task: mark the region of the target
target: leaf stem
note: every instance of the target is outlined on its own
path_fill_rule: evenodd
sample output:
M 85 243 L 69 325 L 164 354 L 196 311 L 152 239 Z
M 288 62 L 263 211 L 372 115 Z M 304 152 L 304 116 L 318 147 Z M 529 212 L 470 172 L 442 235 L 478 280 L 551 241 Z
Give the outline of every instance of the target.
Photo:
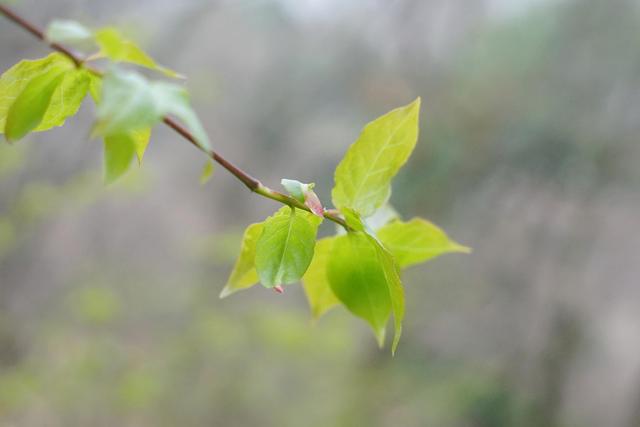
M 251 191 L 262 196 L 296 208 L 311 212 L 308 207 L 294 198 L 265 186 L 260 181 L 238 167 L 217 152 L 212 150 L 208 151 L 201 148 L 192 134 L 183 126 L 172 118 L 165 115 L 162 121 L 186 140 L 209 156 L 244 184 Z M 103 76 L 101 71 L 85 64 L 85 59 L 58 43 L 50 43 L 46 38 L 43 30 L 16 13 L 6 6 L 0 4 L 0 13 L 8 19 L 31 34 L 38 39 L 46 43 L 53 49 L 67 56 L 78 67 L 82 67 L 99 76 Z M 328 210 L 324 212 L 324 217 L 336 223 L 349 230 L 350 228 L 336 210 Z

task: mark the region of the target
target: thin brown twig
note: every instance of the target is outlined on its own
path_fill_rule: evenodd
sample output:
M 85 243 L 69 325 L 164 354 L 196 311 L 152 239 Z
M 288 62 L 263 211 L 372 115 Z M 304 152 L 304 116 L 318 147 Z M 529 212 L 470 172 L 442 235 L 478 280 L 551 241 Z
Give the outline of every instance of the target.
M 273 190 L 263 185 L 260 181 L 238 167 L 214 150 L 204 150 L 199 144 L 191 132 L 171 117 L 165 116 L 162 121 L 186 140 L 206 154 L 234 176 L 253 192 L 265 197 L 293 207 L 311 212 L 307 206 L 291 196 Z M 83 67 L 97 75 L 102 76 L 102 72 L 84 63 L 85 59 L 58 43 L 52 43 L 47 40 L 44 31 L 6 6 L 0 4 L 0 13 L 13 22 L 53 49 L 65 55 L 79 67 Z M 326 210 L 323 215 L 328 219 L 340 225 L 346 229 L 350 229 L 343 218 L 341 218 L 336 210 Z

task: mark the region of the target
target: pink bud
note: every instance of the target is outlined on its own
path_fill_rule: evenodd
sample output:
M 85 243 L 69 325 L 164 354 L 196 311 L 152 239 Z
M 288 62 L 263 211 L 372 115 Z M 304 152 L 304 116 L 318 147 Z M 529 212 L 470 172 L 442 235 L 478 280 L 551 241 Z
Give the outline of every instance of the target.
M 310 208 L 313 213 L 319 217 L 323 218 L 324 209 L 321 202 L 315 193 L 311 189 L 305 193 L 305 205 Z
M 276 292 L 281 294 L 284 293 L 284 287 L 283 289 L 282 285 L 278 285 L 273 288 Z

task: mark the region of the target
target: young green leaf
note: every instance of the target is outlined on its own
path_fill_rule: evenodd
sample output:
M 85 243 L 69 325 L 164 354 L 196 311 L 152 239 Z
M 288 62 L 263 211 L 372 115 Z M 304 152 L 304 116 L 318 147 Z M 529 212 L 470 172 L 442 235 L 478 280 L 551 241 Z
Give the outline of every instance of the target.
M 327 264 L 329 256 L 335 237 L 329 237 L 318 240 L 316 243 L 312 262 L 302 278 L 303 286 L 311 309 L 312 317 L 315 320 L 319 318 L 330 309 L 339 304 L 339 301 L 331 289 L 327 276 Z
M 378 230 L 377 235 L 384 245 L 391 253 L 402 268 L 421 263 L 443 254 L 453 252 L 470 253 L 470 248 L 461 245 L 450 239 L 444 231 L 428 221 L 420 218 L 414 218 L 407 222 L 396 220 L 384 226 Z
M 147 128 L 159 121 L 162 115 L 158 109 L 149 82 L 142 76 L 136 73 L 119 70 L 112 70 L 103 78 L 101 95 L 97 110 L 97 122 L 94 128 L 94 133 L 103 135 L 118 134 L 127 134 L 132 131 Z
M 190 129 L 199 145 L 206 150 L 210 150 L 209 140 L 194 111 L 190 108 L 187 91 L 183 87 L 165 82 L 148 82 L 141 74 L 115 69 L 108 73 L 104 78 L 97 110 L 97 116 L 98 120 L 94 128 L 94 134 L 125 134 L 134 131 L 148 128 L 159 121 L 164 115 L 171 114 L 179 118 Z
M 265 287 L 270 288 L 280 285 L 288 284 L 298 281 L 305 273 L 313 257 L 316 235 L 321 219 L 308 212 L 284 206 L 264 222 L 264 231 L 257 243 L 255 263 L 260 280 Z
M 220 295 L 220 299 L 240 290 L 248 288 L 258 283 L 259 278 L 255 267 L 256 249 L 256 244 L 264 229 L 263 223 L 255 223 L 248 226 L 245 231 L 243 236 L 240 253 L 237 259 L 230 276 L 225 286 Z
M 134 144 L 134 149 L 136 156 L 138 160 L 138 164 L 141 166 L 145 152 L 150 140 L 151 132 L 151 128 L 146 128 L 130 132 L 130 134 Z
M 290 195 L 306 205 L 311 211 L 313 213 L 319 217 L 323 217 L 324 209 L 320 200 L 313 190 L 315 183 L 303 183 L 296 180 L 282 179 L 281 183 Z
M 33 60 L 24 60 L 19 62 L 5 72 L 0 77 L 0 133 L 4 133 L 7 113 L 13 104 L 15 100 L 33 78 L 47 71 L 53 67 L 64 66 L 73 69 L 74 65 L 68 58 L 59 53 L 53 53 L 44 58 Z
M 100 103 L 101 99 L 102 87 L 102 77 L 96 75 L 88 72 L 90 81 L 89 84 L 89 92 L 94 101 L 96 105 Z
M 126 38 L 115 28 L 108 27 L 96 31 L 95 36 L 97 42 L 101 50 L 101 54 L 105 55 L 114 62 L 126 62 L 138 65 L 161 72 L 170 77 L 177 78 L 183 77 L 174 71 L 162 66 L 158 64 L 148 55 L 134 43 Z
M 200 178 L 200 184 L 203 185 L 207 183 L 211 178 L 213 174 L 214 170 L 214 164 L 212 161 L 208 161 L 203 168 Z
M 133 137 L 129 134 L 116 134 L 106 136 L 104 140 L 104 179 L 106 184 L 111 184 L 127 171 L 135 154 L 135 142 Z
M 364 319 L 371 325 L 380 345 L 384 343 L 385 327 L 391 312 L 391 300 L 384 268 L 380 262 L 376 247 L 371 238 L 363 232 L 350 232 L 345 235 L 336 237 L 331 250 L 327 266 L 327 275 L 330 286 L 334 294 L 353 314 Z
M 50 67 L 48 70 L 30 80 L 23 90 L 14 101 L 7 114 L 5 129 L 5 134 L 8 141 L 15 141 L 22 138 L 37 127 L 42 121 L 49 106 L 54 92 L 64 79 L 67 70 L 64 66 Z
M 408 105 L 394 110 L 366 125 L 358 139 L 348 150 L 345 156 L 338 166 L 335 173 L 335 185 L 332 192 L 333 204 L 340 209 L 347 207 L 354 209 L 364 217 L 370 216 L 381 206 L 386 202 L 390 194 L 390 184 L 392 179 L 408 159 L 417 141 L 420 104 L 420 97 Z
M 49 25 L 46 31 L 46 39 L 51 43 L 57 43 L 65 45 L 70 45 L 85 51 L 95 49 L 97 46 L 95 42 L 94 35 L 92 31 L 78 22 L 70 20 L 54 20 Z
M 366 226 L 359 213 L 353 209 L 349 208 L 343 208 L 341 211 L 345 219 L 345 221 L 350 228 L 355 231 L 365 231 Z
M 286 179 L 281 179 L 281 184 L 290 195 L 302 203 L 304 203 L 304 192 L 309 188 L 309 184 L 305 184 L 301 182 L 296 180 Z
M 62 82 L 56 88 L 51 98 L 51 101 L 41 122 L 34 130 L 37 132 L 47 130 L 64 124 L 67 118 L 75 115 L 79 109 L 88 91 L 90 82 L 89 71 L 73 69 L 67 72 Z
M 399 273 L 399 267 L 393 257 L 375 238 L 368 236 L 372 244 L 375 246 L 379 262 L 383 269 L 390 298 L 392 311 L 394 318 L 394 336 L 392 344 L 392 354 L 395 354 L 402 332 L 402 324 L 405 312 L 404 292 Z

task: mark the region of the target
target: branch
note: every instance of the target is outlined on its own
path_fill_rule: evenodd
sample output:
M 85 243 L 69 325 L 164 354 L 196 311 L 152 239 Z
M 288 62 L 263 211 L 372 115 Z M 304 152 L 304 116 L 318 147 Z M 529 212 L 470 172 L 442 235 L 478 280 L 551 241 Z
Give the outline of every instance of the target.
M 311 212 L 308 207 L 293 197 L 271 189 L 265 186 L 258 180 L 232 163 L 216 151 L 212 150 L 208 151 L 201 148 L 192 134 L 184 127 L 179 123 L 170 117 L 165 116 L 162 121 L 190 143 L 202 151 L 238 179 L 249 189 L 253 192 L 262 196 L 299 209 Z M 47 43 L 49 47 L 63 54 L 73 61 L 77 67 L 82 67 L 99 76 L 102 76 L 102 72 L 84 63 L 85 60 L 65 47 L 57 43 L 49 43 L 46 39 L 44 32 L 38 27 L 25 19 L 7 7 L 0 4 L 0 13 L 41 41 Z M 347 229 L 351 229 L 335 210 L 325 210 L 323 216 Z

